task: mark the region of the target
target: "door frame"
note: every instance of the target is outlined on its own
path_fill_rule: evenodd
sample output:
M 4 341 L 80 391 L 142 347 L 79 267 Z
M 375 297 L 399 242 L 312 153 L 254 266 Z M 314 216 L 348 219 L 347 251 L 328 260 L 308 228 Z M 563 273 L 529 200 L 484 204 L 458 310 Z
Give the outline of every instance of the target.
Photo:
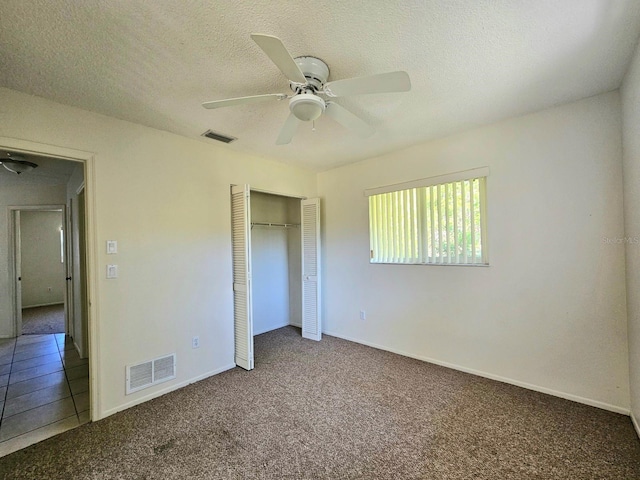
M 95 153 L 15 138 L 0 136 L 0 148 L 19 153 L 37 155 L 63 160 L 74 161 L 83 164 L 84 170 L 85 200 L 85 215 L 87 290 L 88 330 L 90 401 L 90 414 L 91 420 L 95 421 L 102 418 L 102 412 L 99 377 L 101 356 L 100 351 L 99 311 L 97 289 L 98 284 L 97 239 L 95 200 L 95 167 L 96 157 Z M 14 298 L 16 292 L 10 292 L 10 298 Z M 9 282 L 11 286 L 14 282 Z
M 13 279 L 13 299 L 14 321 L 13 329 L 14 337 L 22 336 L 22 291 L 19 274 L 21 278 L 21 268 L 17 268 L 21 263 L 20 253 L 22 248 L 21 241 L 21 212 L 26 211 L 32 212 L 37 211 L 45 212 L 52 211 L 60 211 L 62 215 L 62 225 L 64 228 L 64 249 L 63 253 L 65 278 L 67 275 L 67 264 L 68 260 L 67 249 L 68 233 L 66 227 L 67 216 L 66 209 L 66 205 L 60 204 L 54 204 L 52 205 L 38 205 L 8 206 L 10 219 L 9 226 L 9 271 Z M 65 333 L 69 333 L 69 315 L 68 295 L 69 285 L 65 279 L 64 286 L 64 297 L 63 301 L 65 312 Z
M 75 208 L 73 201 L 70 197 L 67 204 L 67 217 L 65 241 L 65 252 L 67 260 L 65 268 L 65 280 L 67 284 L 67 293 L 66 300 L 68 305 L 68 309 L 70 313 L 67 317 L 67 334 L 74 338 L 74 328 L 73 319 L 75 314 L 73 284 L 73 269 L 74 265 L 73 254 L 74 254 L 72 242 L 73 240 L 72 236 L 74 227 L 73 218 L 73 212 Z M 72 279 L 70 286 L 69 283 L 70 277 Z

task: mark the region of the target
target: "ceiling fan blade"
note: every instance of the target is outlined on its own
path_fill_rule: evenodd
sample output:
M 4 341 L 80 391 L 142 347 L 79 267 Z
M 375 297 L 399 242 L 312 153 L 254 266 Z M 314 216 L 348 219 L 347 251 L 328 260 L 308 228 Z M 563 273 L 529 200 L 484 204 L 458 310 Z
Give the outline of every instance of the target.
M 281 71 L 289 80 L 306 85 L 307 81 L 302 72 L 280 39 L 274 36 L 258 34 L 251 34 L 251 37 Z
M 375 129 L 351 112 L 340 105 L 332 102 L 327 102 L 325 113 L 345 127 L 353 131 L 357 134 L 363 137 L 368 137 L 375 133 Z
M 207 109 L 212 109 L 237 105 L 258 103 L 274 99 L 281 100 L 288 98 L 287 94 L 266 94 L 260 95 L 233 98 L 215 101 L 204 102 L 202 106 Z
M 298 126 L 301 122 L 298 118 L 293 115 L 291 112 L 284 124 L 276 141 L 276 145 L 282 145 L 290 143 L 292 139 L 297 130 Z
M 327 83 L 324 87 L 324 91 L 328 96 L 333 97 L 366 94 L 385 93 L 410 91 L 411 85 L 409 75 L 403 71 L 397 71 L 369 76 L 346 79 Z

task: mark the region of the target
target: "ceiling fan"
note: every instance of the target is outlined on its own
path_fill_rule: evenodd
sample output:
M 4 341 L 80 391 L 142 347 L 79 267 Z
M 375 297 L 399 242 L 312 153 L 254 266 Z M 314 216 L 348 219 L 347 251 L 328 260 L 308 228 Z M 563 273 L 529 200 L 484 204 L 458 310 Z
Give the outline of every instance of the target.
M 280 39 L 274 36 L 258 34 L 252 34 L 251 37 L 288 79 L 293 94 L 276 93 L 242 97 L 206 102 L 202 104 L 204 108 L 211 109 L 237 105 L 258 103 L 264 101 L 289 99 L 290 114 L 281 130 L 276 142 L 280 145 L 290 143 L 292 138 L 301 122 L 314 121 L 325 113 L 345 127 L 364 137 L 374 134 L 375 129 L 345 108 L 329 99 L 336 97 L 365 94 L 399 92 L 409 91 L 412 87 L 407 72 L 400 71 L 327 82 L 329 75 L 329 69 L 326 63 L 318 58 L 309 56 L 292 57 Z

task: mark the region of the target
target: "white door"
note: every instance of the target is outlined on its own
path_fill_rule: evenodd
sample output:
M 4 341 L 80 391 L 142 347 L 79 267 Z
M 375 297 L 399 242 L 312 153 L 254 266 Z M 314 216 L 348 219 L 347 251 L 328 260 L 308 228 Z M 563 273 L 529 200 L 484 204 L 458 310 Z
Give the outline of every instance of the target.
M 64 238 L 66 250 L 66 290 L 67 294 L 66 309 L 66 317 L 67 321 L 66 326 L 66 334 L 72 337 L 74 336 L 74 298 L 73 277 L 74 273 L 73 260 L 74 262 L 73 237 L 74 227 L 75 223 L 73 217 L 74 213 L 73 200 L 69 198 L 69 203 L 67 209 L 67 219 Z
M 88 306 L 89 302 L 88 291 L 87 259 L 86 252 L 86 227 L 85 192 L 84 187 L 78 192 L 77 199 L 78 227 L 78 243 L 80 288 L 80 308 L 74 311 L 74 320 L 75 324 L 74 331 L 75 335 L 74 339 L 77 345 L 80 349 L 79 353 L 81 358 L 87 358 L 89 354 L 88 341 Z M 78 311 L 82 312 L 80 322 L 78 322 Z
M 320 282 L 320 199 L 301 200 L 302 259 L 302 337 L 310 339 L 321 340 Z
M 242 186 L 232 186 L 231 194 L 232 220 L 232 241 L 233 275 L 234 321 L 235 364 L 247 370 L 252 370 L 254 366 L 252 310 L 251 293 L 251 246 L 250 211 L 250 192 L 249 185 Z
M 21 270 L 21 240 L 20 217 L 20 211 L 15 209 L 13 218 L 14 224 L 14 239 L 15 281 L 15 322 L 16 336 L 20 336 L 22 333 L 22 309 Z

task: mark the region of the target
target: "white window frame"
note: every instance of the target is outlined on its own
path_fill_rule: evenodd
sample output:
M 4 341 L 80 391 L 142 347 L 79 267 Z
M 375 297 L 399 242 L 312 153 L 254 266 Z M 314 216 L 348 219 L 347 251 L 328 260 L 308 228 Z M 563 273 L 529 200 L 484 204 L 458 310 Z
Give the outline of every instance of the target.
M 486 179 L 490 175 L 488 166 L 391 185 L 367 189 L 364 193 L 369 199 L 368 209 L 369 213 L 370 263 L 375 264 L 473 266 L 488 266 Z M 459 185 L 464 195 L 464 185 L 475 184 L 479 187 L 478 194 L 480 222 L 480 233 L 471 236 L 474 245 L 470 248 L 473 254 L 468 256 L 465 231 L 470 225 L 475 231 L 473 214 L 466 221 L 461 216 L 466 212 L 463 201 L 459 210 L 457 201 L 451 204 L 452 208 L 440 211 L 440 201 L 435 203 L 431 201 L 431 195 L 435 193 L 442 199 L 457 198 L 451 189 Z M 394 210 L 395 224 L 385 216 L 387 230 L 392 228 L 393 234 L 386 233 L 386 241 L 394 241 L 393 247 L 385 247 L 386 254 L 380 254 L 379 242 L 383 242 L 381 231 L 382 210 L 386 210 L 391 199 Z M 410 221 L 405 223 L 398 206 L 407 205 L 414 215 L 409 215 Z M 465 245 L 459 245 L 457 233 L 450 237 L 452 231 L 462 228 Z M 444 233 L 446 237 L 447 250 L 442 253 L 441 235 L 435 232 Z M 372 208 L 375 201 L 380 202 L 377 208 Z M 376 218 L 371 217 L 374 211 L 378 213 Z M 480 245 L 479 249 L 475 245 L 476 238 Z M 437 245 L 438 255 L 434 254 Z M 408 240 L 400 240 L 401 236 Z M 451 210 L 450 216 L 447 210 Z

